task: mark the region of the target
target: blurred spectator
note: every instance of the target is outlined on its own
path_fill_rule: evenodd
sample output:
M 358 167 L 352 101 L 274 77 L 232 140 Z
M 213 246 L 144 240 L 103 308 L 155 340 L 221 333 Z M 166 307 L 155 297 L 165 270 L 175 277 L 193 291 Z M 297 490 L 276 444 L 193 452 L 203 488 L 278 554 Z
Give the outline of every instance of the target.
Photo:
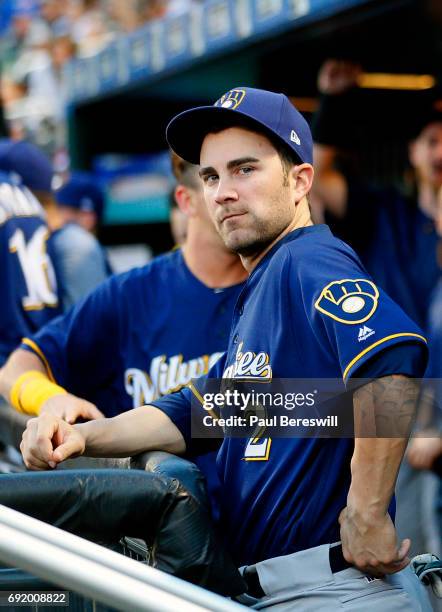
M 94 287 L 107 278 L 108 272 L 105 258 L 97 239 L 75 223 L 65 223 L 54 199 L 51 187 L 53 172 L 51 164 L 47 157 L 35 146 L 22 141 L 16 142 L 9 140 L 2 143 L 5 153 L 0 164 L 0 170 L 13 172 L 19 176 L 23 183 L 34 195 L 43 207 L 45 212 L 47 223 L 51 233 L 48 243 L 54 254 L 53 261 L 58 283 L 60 296 L 64 310 L 70 307 L 82 297 L 91 291 Z
M 71 36 L 77 46 L 78 54 L 83 57 L 93 55 L 102 49 L 109 40 L 109 34 L 106 28 L 104 14 L 100 7 L 100 0 L 68 0 L 68 16 L 70 20 Z
M 10 9 L 10 24 L 0 40 L 0 68 L 3 74 L 0 86 L 0 99 L 3 103 L 10 136 L 16 139 L 24 139 L 32 141 L 52 156 L 66 145 L 65 105 L 66 93 L 63 78 L 63 66 L 74 57 L 88 57 L 100 51 L 118 34 L 132 32 L 147 22 L 169 15 L 177 15 L 189 10 L 193 4 L 201 4 L 202 0 L 13 0 Z
M 138 0 L 138 10 L 140 18 L 141 23 L 146 23 L 150 21 L 164 17 L 167 13 L 168 4 L 168 0 Z
M 64 111 L 66 100 L 66 96 L 62 72 L 64 65 L 75 56 L 76 50 L 76 46 L 71 38 L 66 35 L 52 38 L 49 48 L 51 62 L 41 69 L 29 71 L 28 80 L 28 95 L 32 100 L 32 102 L 40 101 L 41 104 L 45 104 L 47 115 L 59 121 L 64 118 Z
M 48 62 L 47 46 L 50 39 L 50 27 L 38 16 L 39 6 L 38 0 L 15 0 L 12 9 L 12 17 L 10 25 L 0 42 L 0 56 L 3 69 L 13 66 L 16 73 L 26 74 L 30 69 L 40 67 Z
M 112 30 L 128 33 L 133 31 L 142 24 L 138 8 L 139 0 L 126 0 L 122 3 L 121 0 L 107 0 L 106 9 Z
M 67 0 L 41 0 L 40 10 L 40 14 L 42 18 L 46 23 L 50 29 L 52 36 L 55 37 L 65 36 L 69 35 L 70 29 L 70 23 L 67 14 Z

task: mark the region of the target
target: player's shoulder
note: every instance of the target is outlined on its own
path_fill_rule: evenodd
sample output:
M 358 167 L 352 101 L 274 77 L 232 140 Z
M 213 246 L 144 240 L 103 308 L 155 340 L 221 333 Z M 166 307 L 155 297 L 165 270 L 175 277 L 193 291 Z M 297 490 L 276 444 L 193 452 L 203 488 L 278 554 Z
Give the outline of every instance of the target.
M 285 238 L 283 246 L 280 250 L 280 255 L 298 278 L 318 278 L 332 276 L 336 274 L 354 271 L 365 271 L 359 258 L 350 246 L 333 235 L 329 227 L 324 224 L 305 227 L 294 231 Z
M 134 288 L 138 286 L 147 287 L 151 290 L 153 286 L 165 285 L 169 286 L 178 273 L 183 264 L 182 254 L 180 249 L 176 249 L 167 253 L 155 257 L 143 266 L 133 268 L 128 271 L 118 274 L 112 276 L 111 281 L 116 287 L 124 290 L 128 287 Z
M 29 219 L 39 219 L 42 221 L 46 218 L 42 207 L 36 198 L 26 187 L 22 185 L 21 180 L 13 175 L 0 171 L 0 226 L 6 222 L 12 220 L 17 220 L 21 223 L 26 225 Z
M 95 249 L 99 244 L 97 239 L 93 235 L 78 224 L 74 222 L 69 222 L 64 225 L 53 233 L 55 241 L 67 249 L 76 248 L 90 250 Z

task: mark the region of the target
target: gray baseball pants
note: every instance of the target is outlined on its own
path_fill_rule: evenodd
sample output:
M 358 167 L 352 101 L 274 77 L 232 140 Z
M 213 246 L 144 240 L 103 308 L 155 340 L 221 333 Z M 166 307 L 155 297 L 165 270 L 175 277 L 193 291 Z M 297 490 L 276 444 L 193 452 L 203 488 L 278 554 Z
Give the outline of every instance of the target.
M 345 611 L 360 612 L 373 609 L 377 612 L 431 612 L 431 606 L 425 589 L 409 567 L 400 572 L 381 579 L 373 579 L 353 567 L 332 574 L 329 561 L 329 552 L 330 544 L 326 544 L 289 555 L 273 558 L 257 563 L 255 567 L 265 596 L 258 600 L 245 596 L 243 603 L 257 610 L 270 610 L 274 612 L 284 612 L 293 610 L 303 612 L 324 612 Z

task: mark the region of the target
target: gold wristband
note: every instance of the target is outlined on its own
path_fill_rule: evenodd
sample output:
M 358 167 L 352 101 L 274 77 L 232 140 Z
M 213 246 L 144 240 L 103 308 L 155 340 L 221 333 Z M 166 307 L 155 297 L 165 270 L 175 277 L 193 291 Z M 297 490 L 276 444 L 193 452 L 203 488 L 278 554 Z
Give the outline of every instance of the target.
M 38 415 L 43 404 L 52 397 L 59 395 L 66 394 L 66 390 L 60 386 L 48 380 L 45 374 L 36 370 L 31 370 L 18 377 L 13 386 L 10 393 L 10 401 L 16 410 L 23 413 L 33 415 Z

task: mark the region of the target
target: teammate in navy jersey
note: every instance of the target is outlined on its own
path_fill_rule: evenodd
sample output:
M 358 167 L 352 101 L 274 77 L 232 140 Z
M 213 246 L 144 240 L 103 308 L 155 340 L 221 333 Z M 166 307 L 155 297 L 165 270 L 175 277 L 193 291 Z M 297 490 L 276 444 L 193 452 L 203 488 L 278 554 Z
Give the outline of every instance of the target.
M 184 247 L 157 258 L 144 267 L 110 278 L 66 314 L 44 328 L 36 335 L 25 339 L 21 348 L 14 353 L 2 373 L 1 392 L 20 410 L 33 415 L 46 410 L 73 422 L 79 417 L 88 418 L 108 417 L 150 402 L 167 393 L 178 390 L 192 379 L 205 373 L 226 348 L 234 305 L 246 274 L 238 257 L 226 249 L 213 227 L 202 198 L 196 169 L 189 164 L 175 159 L 175 170 L 179 183 L 176 189 L 177 202 L 189 217 L 189 234 Z M 33 386 L 40 388 L 42 383 L 46 391 L 35 393 Z M 20 376 L 23 381 L 23 388 L 16 382 Z M 13 385 L 21 392 L 11 394 Z M 32 372 L 37 373 L 36 381 L 32 380 Z
M 250 276 L 236 303 L 227 353 L 211 370 L 208 376 L 267 381 L 285 378 L 339 378 L 342 392 L 352 388 L 355 377 L 370 379 L 352 393 L 356 422 L 377 421 L 395 429 L 398 420 L 411 421 L 418 389 L 410 377 L 422 375 L 427 362 L 426 341 L 418 327 L 372 282 L 354 252 L 331 234 L 326 226 L 312 226 L 307 198 L 313 179 L 311 135 L 307 123 L 284 95 L 242 87 L 228 91 L 211 107 L 200 107 L 178 115 L 167 128 L 170 147 L 190 162 L 199 163 L 208 210 L 227 247 L 238 253 Z M 226 438 L 220 442 L 217 465 L 224 492 L 222 518 L 228 543 L 249 584 L 249 603 L 259 609 L 290 610 L 297 606 L 303 610 L 362 610 L 368 603 L 382 610 L 429 610 L 418 580 L 407 570 L 409 541 L 397 542 L 391 514 L 395 481 L 406 443 L 406 436 L 393 438 L 320 439 L 316 438 Z M 191 434 L 191 409 L 204 416 L 203 406 L 195 405 L 207 386 L 204 378 L 180 391 L 112 419 L 72 426 L 48 414 L 30 422 L 21 446 L 26 465 L 32 469 L 47 469 L 74 454 L 117 456 L 158 448 L 182 454 L 202 445 Z
M 22 337 L 36 332 L 42 326 L 60 312 L 56 283 L 50 249 L 47 243 L 49 233 L 43 209 L 29 190 L 21 184 L 21 179 L 0 171 L 0 286 L 2 298 L 0 308 L 0 365 L 3 365 L 10 354 L 20 344 Z

